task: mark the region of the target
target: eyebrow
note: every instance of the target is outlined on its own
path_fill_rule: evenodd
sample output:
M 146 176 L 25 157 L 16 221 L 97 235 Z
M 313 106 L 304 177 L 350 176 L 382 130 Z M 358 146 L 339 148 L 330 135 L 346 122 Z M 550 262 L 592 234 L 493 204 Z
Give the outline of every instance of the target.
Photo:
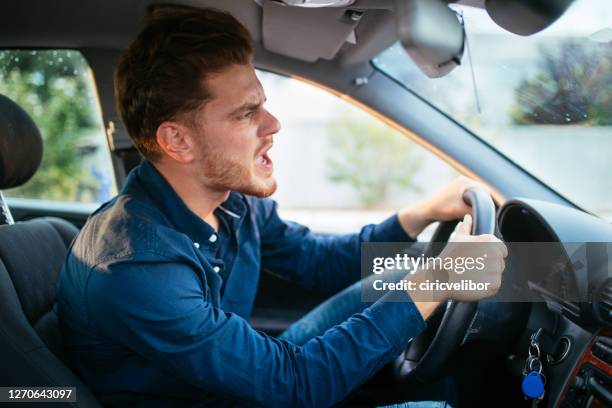
M 252 103 L 254 102 L 247 102 L 242 105 L 230 113 L 230 116 L 234 116 L 242 112 L 248 111 L 252 111 L 257 109 L 261 106 L 268 100 L 265 96 L 263 102 Z

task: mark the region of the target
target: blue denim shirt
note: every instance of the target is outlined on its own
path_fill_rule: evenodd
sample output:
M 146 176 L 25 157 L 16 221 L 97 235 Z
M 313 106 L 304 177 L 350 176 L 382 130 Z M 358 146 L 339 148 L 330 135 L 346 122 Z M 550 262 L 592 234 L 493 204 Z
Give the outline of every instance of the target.
M 151 163 L 145 161 L 129 174 L 121 193 L 93 213 L 73 244 L 61 272 L 56 307 L 70 365 L 104 404 L 125 404 L 131 406 L 257 405 L 286 407 L 291 406 L 323 407 L 337 402 L 401 352 L 407 342 L 424 328 L 424 321 L 406 293 L 404 302 L 379 302 L 300 347 L 255 330 L 248 324 L 262 267 L 311 289 L 337 291 L 360 278 L 360 243 L 366 241 L 409 241 L 395 215 L 378 225 L 368 225 L 356 234 L 332 236 L 313 234 L 306 227 L 279 219 L 274 201 L 232 193 L 216 211 L 229 231 L 222 251 L 217 247 L 221 240 L 213 228 L 191 212 Z

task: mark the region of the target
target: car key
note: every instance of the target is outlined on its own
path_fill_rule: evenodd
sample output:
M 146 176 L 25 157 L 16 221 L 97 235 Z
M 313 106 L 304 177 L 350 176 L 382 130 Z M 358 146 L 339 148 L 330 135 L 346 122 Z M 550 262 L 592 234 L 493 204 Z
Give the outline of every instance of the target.
M 544 398 L 546 378 L 542 373 L 542 364 L 540 358 L 540 349 L 538 339 L 541 329 L 541 328 L 532 334 L 528 350 L 528 355 L 523 372 L 525 376 L 521 385 L 522 391 L 526 398 L 532 399 L 532 407 L 536 407 L 540 401 Z

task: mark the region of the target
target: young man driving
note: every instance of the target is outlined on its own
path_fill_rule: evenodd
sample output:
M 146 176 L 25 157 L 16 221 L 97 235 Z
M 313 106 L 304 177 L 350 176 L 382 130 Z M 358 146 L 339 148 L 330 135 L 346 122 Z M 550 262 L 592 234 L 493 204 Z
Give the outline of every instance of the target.
M 328 237 L 310 232 L 306 227 L 279 219 L 275 202 L 267 198 L 277 189 L 268 152 L 281 125 L 264 107 L 266 97 L 252 65 L 251 39 L 246 29 L 230 15 L 215 10 L 161 7 L 151 11 L 145 27 L 119 60 L 115 75 L 117 106 L 128 133 L 145 160 L 130 173 L 120 194 L 93 213 L 72 247 L 61 272 L 57 308 L 70 365 L 105 405 L 149 406 L 220 405 L 302 406 L 321 407 L 337 403 L 401 352 L 411 338 L 419 334 L 438 302 L 413 302 L 405 291 L 403 301 L 386 302 L 384 298 L 366 307 L 357 302 L 342 310 L 328 310 L 319 316 L 308 316 L 311 325 L 297 323 L 278 339 L 257 331 L 248 324 L 262 267 L 313 290 L 338 291 L 360 280 L 360 246 L 362 242 L 411 242 L 431 221 L 463 218 L 471 209 L 461 199 L 464 190 L 481 184 L 462 178 L 419 205 L 404 209 L 377 225 L 364 226 L 359 233 Z M 438 299 L 476 300 L 494 293 L 498 285 L 487 293 L 439 292 Z M 469 237 L 470 220 L 468 215 L 457 233 L 465 241 L 498 242 L 492 235 Z M 499 250 L 496 276 L 502 276 L 504 252 Z M 416 281 L 423 278 L 419 271 L 409 278 Z

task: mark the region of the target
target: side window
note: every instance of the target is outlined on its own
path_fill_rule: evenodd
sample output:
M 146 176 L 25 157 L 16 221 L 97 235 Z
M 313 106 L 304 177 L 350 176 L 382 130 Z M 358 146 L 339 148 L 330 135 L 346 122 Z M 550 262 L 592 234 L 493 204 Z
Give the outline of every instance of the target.
M 279 119 L 283 128 L 275 137 L 274 146 L 271 152 L 278 188 L 273 197 L 279 204 L 279 211 L 283 218 L 305 224 L 319 232 L 354 232 L 367 223 L 377 223 L 401 208 L 415 203 L 452 180 L 459 174 L 440 158 L 365 111 L 321 89 L 294 79 L 259 71 L 258 75 L 268 96 L 267 109 Z
M 10 197 L 84 203 L 98 203 L 108 200 L 116 191 L 113 170 L 92 76 L 86 61 L 79 52 L 72 50 L 0 50 L 0 93 L 12 99 L 27 111 L 41 130 L 44 150 L 41 166 L 32 179 L 22 186 L 4 191 L 5 196 Z

